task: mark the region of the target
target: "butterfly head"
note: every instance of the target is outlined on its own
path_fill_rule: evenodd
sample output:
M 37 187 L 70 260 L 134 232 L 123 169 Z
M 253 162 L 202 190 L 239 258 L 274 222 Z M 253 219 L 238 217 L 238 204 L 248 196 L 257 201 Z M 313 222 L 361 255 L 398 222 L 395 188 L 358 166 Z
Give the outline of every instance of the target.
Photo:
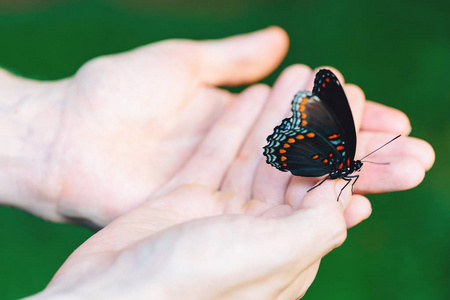
M 356 160 L 354 163 L 354 170 L 359 172 L 361 169 L 363 165 L 363 164 L 360 160 Z

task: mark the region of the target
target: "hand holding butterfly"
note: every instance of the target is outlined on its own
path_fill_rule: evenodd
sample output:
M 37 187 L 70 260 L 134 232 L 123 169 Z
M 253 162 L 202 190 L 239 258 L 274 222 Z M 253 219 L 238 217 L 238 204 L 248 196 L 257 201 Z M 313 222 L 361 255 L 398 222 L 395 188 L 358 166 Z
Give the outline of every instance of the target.
M 314 74 L 305 66 L 292 66 L 283 72 L 272 90 L 262 85 L 253 86 L 245 91 L 228 107 L 209 131 L 192 156 L 173 178 L 141 206 L 117 219 L 77 249 L 60 269 L 46 290 L 35 298 L 49 298 L 66 294 L 102 297 L 114 296 L 131 298 L 148 297 L 159 299 L 248 299 L 293 299 L 304 294 L 315 277 L 321 257 L 344 241 L 347 229 L 368 217 L 371 211 L 370 204 L 362 195 L 350 195 L 350 189 L 346 189 L 337 203 L 336 198 L 344 181 L 328 181 L 313 191 L 305 193 L 318 179 L 294 177 L 287 173 L 280 173 L 262 160 L 261 147 L 267 134 L 287 113 L 292 95 L 299 89 L 308 88 Z M 404 137 L 379 152 L 373 160 L 390 161 L 390 165 L 367 165 L 354 191 L 379 192 L 410 188 L 420 182 L 424 172 L 433 163 L 433 152 L 427 143 L 416 139 Z M 355 117 L 356 126 L 362 130 L 359 136 L 360 145 L 367 148 L 359 151 L 366 153 L 396 134 L 409 132 L 409 122 L 402 112 L 381 105 L 365 101 L 363 93 L 355 86 L 346 84 L 345 89 Z

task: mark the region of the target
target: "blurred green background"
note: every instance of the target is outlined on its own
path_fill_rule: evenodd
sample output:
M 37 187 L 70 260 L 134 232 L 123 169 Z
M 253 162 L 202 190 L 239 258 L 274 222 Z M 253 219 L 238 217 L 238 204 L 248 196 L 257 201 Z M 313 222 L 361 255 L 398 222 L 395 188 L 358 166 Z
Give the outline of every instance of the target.
M 0 65 L 24 76 L 41 79 L 57 79 L 72 75 L 80 65 L 95 56 L 123 51 L 145 44 L 169 38 L 212 39 L 255 30 L 271 25 L 278 25 L 287 30 L 291 39 L 290 51 L 281 67 L 263 82 L 271 84 L 283 68 L 294 63 L 304 63 L 311 66 L 330 65 L 339 69 L 349 81 L 362 87 L 367 97 L 402 110 L 409 115 L 413 129 L 411 134 L 429 141 L 435 148 L 437 161 L 420 186 L 410 191 L 370 196 L 374 209 L 371 218 L 350 231 L 344 245 L 325 257 L 316 280 L 303 299 L 450 299 L 450 190 L 449 186 L 450 108 L 450 1 L 395 1 L 391 0 L 301 1 L 239 0 L 217 1 L 146 0 L 114 1 L 1 0 L 0 5 Z M 0 207 L 0 299 L 15 299 L 41 291 L 68 255 L 92 234 L 90 230 L 70 225 L 52 224 L 12 208 Z

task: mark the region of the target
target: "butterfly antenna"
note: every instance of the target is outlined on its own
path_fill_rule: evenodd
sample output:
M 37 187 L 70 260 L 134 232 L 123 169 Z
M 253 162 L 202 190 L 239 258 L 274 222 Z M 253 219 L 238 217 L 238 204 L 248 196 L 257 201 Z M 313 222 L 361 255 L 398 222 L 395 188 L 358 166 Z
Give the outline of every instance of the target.
M 371 155 L 377 151 L 384 147 L 395 140 L 401 136 L 402 135 L 399 135 L 395 137 L 383 145 L 371 152 L 362 158 L 361 161 L 365 158 Z
M 389 162 L 385 163 L 376 162 L 370 161 L 364 161 L 364 163 L 369 163 L 381 165 L 389 165 L 390 163 Z

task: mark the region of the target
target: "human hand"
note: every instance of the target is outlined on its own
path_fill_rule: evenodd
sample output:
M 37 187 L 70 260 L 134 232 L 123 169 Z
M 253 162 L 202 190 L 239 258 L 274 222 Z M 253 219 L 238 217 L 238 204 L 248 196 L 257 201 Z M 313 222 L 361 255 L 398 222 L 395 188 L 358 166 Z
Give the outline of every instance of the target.
M 15 164 L 12 176 L 21 178 L 12 180 L 21 188 L 10 188 L 11 183 L 5 183 L 5 188 L 11 190 L 4 199 L 13 199 L 7 204 L 19 206 L 40 216 L 55 221 L 82 220 L 103 226 L 119 215 L 139 205 L 174 176 L 190 157 L 213 123 L 237 96 L 217 87 L 223 85 L 237 85 L 254 82 L 264 77 L 276 68 L 287 52 L 288 40 L 286 33 L 280 28 L 272 27 L 255 33 L 214 41 L 169 40 L 141 47 L 125 53 L 101 57 L 89 61 L 71 78 L 49 83 L 28 82 L 17 84 L 19 89 L 28 91 L 27 97 L 19 97 L 13 108 L 21 115 L 32 115 L 34 119 L 17 133 L 25 145 L 14 146 L 6 156 L 18 157 L 17 149 L 28 149 L 32 158 L 19 160 L 28 164 L 19 173 Z M 9 127 L 4 126 L 6 132 L 16 132 L 17 125 L 12 122 Z M 34 199 L 28 203 L 22 202 L 30 198 Z M 45 102 L 40 98 L 52 98 Z M 37 170 L 30 171 L 30 165 Z
M 119 218 L 94 236 L 73 253 L 56 275 L 45 294 L 71 290 L 75 293 L 92 292 L 102 296 L 106 288 L 101 285 L 117 287 L 114 294 L 155 295 L 162 299 L 179 297 L 178 291 L 188 298 L 208 298 L 257 296 L 261 299 L 291 299 L 304 293 L 314 279 L 321 257 L 345 239 L 346 230 L 370 215 L 370 204 L 366 198 L 356 194 L 350 197 L 350 189 L 346 189 L 340 201 L 335 201 L 343 181 L 330 181 L 307 194 L 306 190 L 314 184 L 313 179 L 296 177 L 278 171 L 261 161 L 261 145 L 269 129 L 286 113 L 279 101 L 288 103 L 292 90 L 297 90 L 299 83 L 307 87 L 312 78 L 310 70 L 303 66 L 293 66 L 283 73 L 269 96 L 267 86 L 253 86 L 240 95 L 213 127 L 194 155 L 177 176 L 139 208 Z M 355 192 L 381 192 L 409 188 L 419 183 L 425 170 L 431 166 L 434 158 L 432 150 L 426 142 L 406 137 L 399 140 L 399 145 L 384 149 L 377 154 L 380 161 L 391 161 L 389 165 L 368 165 L 355 187 Z M 398 133 L 406 133 L 410 130 L 408 120 L 401 112 L 365 100 L 361 90 L 351 84 L 345 87 L 354 114 L 357 127 L 361 127 L 360 140 L 370 150 L 377 146 L 377 138 L 382 140 Z M 124 276 L 129 280 L 129 273 L 135 274 L 131 287 L 123 284 Z M 81 279 L 90 278 L 86 284 Z
M 296 299 L 304 294 L 315 277 L 321 257 L 342 243 L 346 236 L 346 227 L 343 212 L 350 198 L 350 189 L 345 190 L 339 202 L 335 200 L 342 185 L 340 181 L 328 181 L 319 189 L 313 190 L 304 197 L 299 209 L 288 216 L 251 216 L 243 214 L 224 215 L 187 222 L 130 243 L 127 234 L 138 235 L 148 231 L 146 220 L 125 235 L 121 231 L 130 225 L 137 214 L 127 215 L 118 218 L 76 250 L 58 272 L 46 290 L 30 299 L 90 298 L 101 299 L 268 299 Z M 145 214 L 146 208 L 139 208 L 141 214 Z M 192 200 L 188 193 L 186 200 Z

